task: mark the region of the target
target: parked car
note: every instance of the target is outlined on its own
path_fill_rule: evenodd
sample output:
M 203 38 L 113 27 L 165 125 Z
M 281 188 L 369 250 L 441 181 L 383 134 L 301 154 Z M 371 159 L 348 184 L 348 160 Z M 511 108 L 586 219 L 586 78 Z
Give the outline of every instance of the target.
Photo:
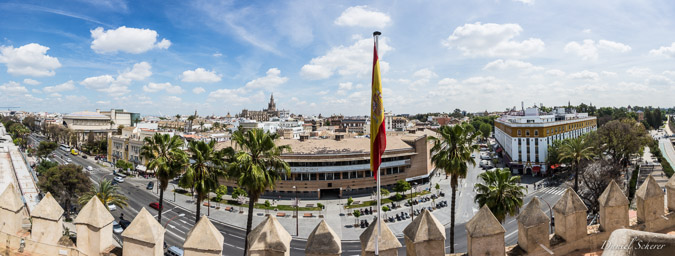
M 168 248 L 165 254 L 165 255 L 172 256 L 183 256 L 183 250 L 181 248 L 174 246 L 172 246 Z
M 87 156 L 83 154 L 80 156 L 84 159 L 87 159 Z
M 113 182 L 112 180 L 111 185 L 118 185 L 118 182 L 117 181 L 113 179 Z
M 114 181 L 116 181 L 120 183 L 123 183 L 124 181 L 125 180 L 121 177 L 117 176 L 118 177 L 114 177 Z
M 154 187 L 154 182 L 151 181 L 147 184 L 146 189 L 148 190 L 152 190 Z
M 116 205 L 112 204 L 113 203 L 108 203 L 108 209 L 111 211 L 115 211 L 116 209 Z
M 89 171 L 93 171 L 93 167 L 92 166 L 88 166 L 85 168 Z
M 123 232 L 124 230 L 120 224 L 116 221 L 113 221 L 113 232 L 117 234 L 119 234 Z
M 154 209 L 159 210 L 161 209 L 159 203 L 157 202 L 153 202 L 149 204 L 150 207 Z M 163 206 L 162 207 L 163 209 Z
M 67 158 L 67 162 L 72 162 L 72 159 L 71 158 Z

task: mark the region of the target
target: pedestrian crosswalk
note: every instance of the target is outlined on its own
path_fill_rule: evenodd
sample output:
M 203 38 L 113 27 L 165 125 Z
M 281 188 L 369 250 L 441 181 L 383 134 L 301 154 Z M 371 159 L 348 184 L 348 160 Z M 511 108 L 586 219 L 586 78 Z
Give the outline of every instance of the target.
M 541 188 L 536 191 L 537 192 L 550 194 L 557 195 L 561 195 L 565 192 L 566 188 L 562 187 L 549 187 L 545 188 Z

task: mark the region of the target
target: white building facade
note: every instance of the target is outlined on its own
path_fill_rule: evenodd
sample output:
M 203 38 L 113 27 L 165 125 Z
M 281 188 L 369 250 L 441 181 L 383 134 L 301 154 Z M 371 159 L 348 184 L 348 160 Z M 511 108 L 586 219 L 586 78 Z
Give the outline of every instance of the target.
M 503 155 L 511 168 L 518 170 L 524 174 L 547 173 L 547 168 L 546 163 L 547 159 L 548 147 L 552 145 L 554 141 L 570 138 L 575 138 L 597 129 L 597 118 L 584 113 L 574 113 L 574 111 L 567 111 L 563 108 L 558 109 L 553 113 L 540 114 L 538 108 L 529 108 L 519 115 L 505 115 L 495 120 L 495 138 L 500 147 L 497 151 Z

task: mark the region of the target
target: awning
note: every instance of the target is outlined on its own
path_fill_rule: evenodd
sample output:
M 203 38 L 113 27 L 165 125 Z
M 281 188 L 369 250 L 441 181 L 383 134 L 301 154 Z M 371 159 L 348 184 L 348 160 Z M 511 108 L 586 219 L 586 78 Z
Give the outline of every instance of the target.
M 534 166 L 533 168 L 532 166 L 532 171 L 533 173 L 537 173 L 540 172 L 541 167 L 539 166 Z
M 143 165 L 137 165 L 136 168 L 137 171 L 145 172 L 147 169 L 147 167 Z
M 496 153 L 499 153 L 503 150 L 501 148 L 497 148 L 496 151 Z

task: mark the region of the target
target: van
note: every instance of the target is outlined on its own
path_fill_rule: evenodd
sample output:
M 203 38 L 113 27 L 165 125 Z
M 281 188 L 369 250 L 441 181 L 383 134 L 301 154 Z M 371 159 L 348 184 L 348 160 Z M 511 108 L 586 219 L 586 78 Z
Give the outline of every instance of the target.
M 168 248 L 165 254 L 165 255 L 172 256 L 183 256 L 183 250 L 175 246 L 172 246 Z

